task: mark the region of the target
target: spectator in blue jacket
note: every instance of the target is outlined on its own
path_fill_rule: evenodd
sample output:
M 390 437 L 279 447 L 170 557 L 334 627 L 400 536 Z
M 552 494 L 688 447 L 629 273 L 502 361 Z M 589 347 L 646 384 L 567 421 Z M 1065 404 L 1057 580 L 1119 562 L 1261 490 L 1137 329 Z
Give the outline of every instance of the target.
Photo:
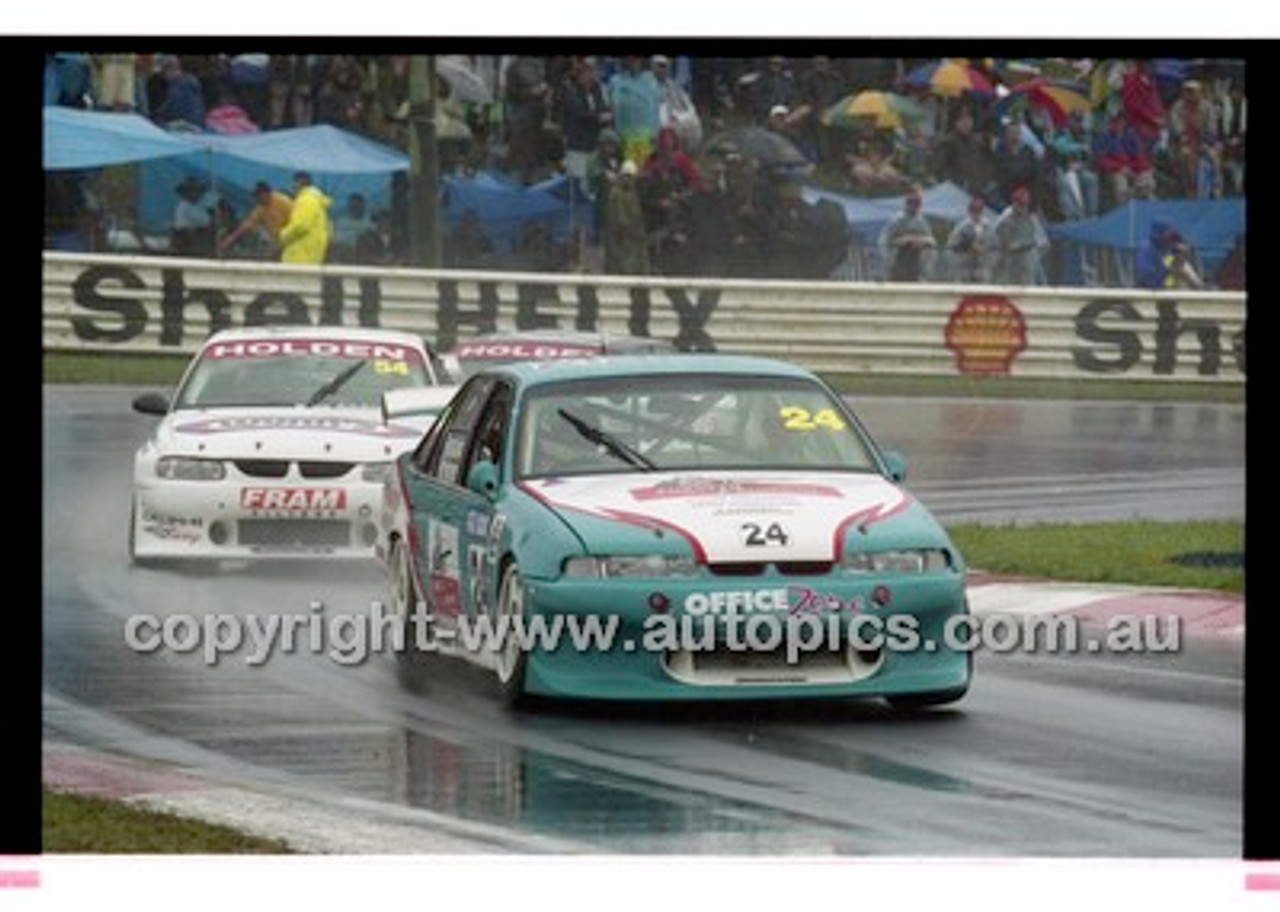
M 623 57 L 622 68 L 607 82 L 609 104 L 613 112 L 613 124 L 621 139 L 624 157 L 640 166 L 654 149 L 660 125 L 660 88 L 652 71 L 645 67 L 645 58 L 637 55 Z
M 203 132 L 206 118 L 206 109 L 203 86 L 195 76 L 184 71 L 178 58 L 173 55 L 165 55 L 160 62 L 160 72 L 164 87 L 162 99 L 152 114 L 154 122 L 171 131 Z
M 1157 221 L 1152 224 L 1149 244 L 1139 252 L 1135 265 L 1135 280 L 1140 287 L 1155 289 L 1184 288 L 1203 288 L 1203 281 L 1193 265 L 1190 246 L 1173 226 L 1163 221 Z

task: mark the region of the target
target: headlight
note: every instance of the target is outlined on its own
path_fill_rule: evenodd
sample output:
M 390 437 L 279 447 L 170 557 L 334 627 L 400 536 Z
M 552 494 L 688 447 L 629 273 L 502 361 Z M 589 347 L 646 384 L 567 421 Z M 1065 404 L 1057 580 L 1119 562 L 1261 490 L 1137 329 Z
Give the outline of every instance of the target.
M 921 573 L 942 571 L 948 569 L 951 565 L 950 555 L 943 549 L 921 549 L 917 550 L 898 550 L 864 553 L 847 554 L 841 561 L 841 568 L 847 571 L 857 573 Z
M 162 457 L 157 462 L 155 468 L 156 475 L 161 478 L 171 480 L 216 481 L 224 479 L 226 471 L 222 461 L 181 457 Z
M 387 462 L 379 462 L 377 463 L 366 463 L 361 465 L 361 477 L 362 481 L 368 483 L 379 484 L 392 479 L 392 469 L 393 463 Z
M 690 557 L 655 555 L 631 555 L 602 557 L 588 556 L 570 558 L 565 561 L 563 569 L 564 576 L 578 578 L 657 578 L 691 576 L 698 572 L 698 564 Z

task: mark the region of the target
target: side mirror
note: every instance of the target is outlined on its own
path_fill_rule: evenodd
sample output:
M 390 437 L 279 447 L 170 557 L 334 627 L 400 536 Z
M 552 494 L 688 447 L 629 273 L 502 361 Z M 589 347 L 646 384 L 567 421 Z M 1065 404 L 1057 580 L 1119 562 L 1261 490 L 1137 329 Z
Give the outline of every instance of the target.
M 890 449 L 882 452 L 883 460 L 885 464 L 889 478 L 896 483 L 904 483 L 907 476 L 907 462 L 905 456 L 899 451 Z
M 485 459 L 474 464 L 467 473 L 466 484 L 468 489 L 492 501 L 497 497 L 499 482 L 498 467 L 492 462 Z
M 162 416 L 169 412 L 169 401 L 165 396 L 153 392 L 139 395 L 132 401 L 132 407 L 134 411 L 144 414 Z

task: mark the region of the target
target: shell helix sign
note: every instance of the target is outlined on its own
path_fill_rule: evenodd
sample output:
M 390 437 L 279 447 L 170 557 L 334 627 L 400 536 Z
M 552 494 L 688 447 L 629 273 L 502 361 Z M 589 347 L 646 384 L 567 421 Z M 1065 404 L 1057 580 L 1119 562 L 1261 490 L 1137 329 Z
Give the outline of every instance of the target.
M 294 265 L 44 252 L 43 309 L 45 350 L 189 353 L 214 330 L 239 325 L 355 325 L 416 331 L 441 351 L 488 332 L 567 329 L 670 340 L 679 350 L 745 352 L 788 359 L 817 371 L 1068 379 L 1201 381 L 1243 384 L 1245 377 L 1247 299 L 1243 292 L 1101 288 L 1045 288 L 887 283 L 720 281 L 716 279 L 508 273 L 491 274 L 397 268 L 386 273 L 334 264 L 306 269 Z
M 1027 326 L 1022 313 L 1008 298 L 998 295 L 978 295 L 962 298 L 950 317 L 945 328 L 945 344 L 955 355 L 959 372 L 968 375 L 1009 375 L 1014 359 L 1027 348 Z

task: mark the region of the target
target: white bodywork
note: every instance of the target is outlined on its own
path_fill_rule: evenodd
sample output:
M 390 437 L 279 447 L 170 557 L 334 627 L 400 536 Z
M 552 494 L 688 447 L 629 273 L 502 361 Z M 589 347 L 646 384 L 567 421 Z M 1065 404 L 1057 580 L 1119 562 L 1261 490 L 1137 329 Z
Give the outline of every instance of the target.
M 685 537 L 703 562 L 759 561 L 764 558 L 789 561 L 838 561 L 845 534 L 854 526 L 865 526 L 893 515 L 911 505 L 911 498 L 902 489 L 875 473 L 791 473 L 776 475 L 753 472 L 718 472 L 713 474 L 681 473 L 617 474 L 523 481 L 523 488 L 556 511 L 572 526 L 575 515 L 588 515 L 647 528 L 663 528 Z
M 439 413 L 452 398 L 458 388 L 455 384 L 440 386 L 391 390 L 383 394 L 381 413 L 383 421 L 403 423 L 412 422 L 429 427 Z
M 171 408 L 135 456 L 130 531 L 130 556 L 135 560 L 317 557 L 366 558 L 373 556 L 382 495 L 382 482 L 397 455 L 416 444 L 436 413 L 422 410 L 388 421 L 383 418 L 382 401 L 359 407 L 321 404 Z M 421 339 L 411 335 L 365 328 L 264 328 L 223 332 L 204 345 L 252 345 L 265 339 L 286 345 L 301 338 L 314 345 L 395 346 L 412 348 L 425 366 L 428 380 L 439 383 Z M 221 477 L 161 477 L 156 466 L 164 457 L 183 457 L 209 469 Z M 452 390 L 430 388 L 437 398 Z

